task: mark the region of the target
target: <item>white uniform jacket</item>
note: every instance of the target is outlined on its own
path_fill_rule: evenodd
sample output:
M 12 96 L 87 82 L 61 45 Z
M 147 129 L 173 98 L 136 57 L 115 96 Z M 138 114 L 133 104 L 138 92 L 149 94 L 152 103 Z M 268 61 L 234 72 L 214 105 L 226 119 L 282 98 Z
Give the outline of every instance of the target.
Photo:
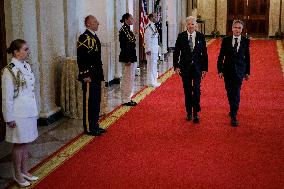
M 159 38 L 158 40 L 159 35 L 158 31 L 154 23 L 150 21 L 145 28 L 145 45 L 146 47 L 145 52 L 147 52 L 151 51 L 151 53 L 158 53 L 159 49 L 159 43 L 158 45 L 159 40 Z
M 38 117 L 38 111 L 34 91 L 34 86 L 35 80 L 34 75 L 29 64 L 25 62 L 23 63 L 16 59 L 12 58 L 11 62 L 8 66 L 4 68 L 2 76 L 2 110 L 5 123 L 6 122 L 14 121 L 15 120 L 14 116 L 23 118 L 34 117 Z

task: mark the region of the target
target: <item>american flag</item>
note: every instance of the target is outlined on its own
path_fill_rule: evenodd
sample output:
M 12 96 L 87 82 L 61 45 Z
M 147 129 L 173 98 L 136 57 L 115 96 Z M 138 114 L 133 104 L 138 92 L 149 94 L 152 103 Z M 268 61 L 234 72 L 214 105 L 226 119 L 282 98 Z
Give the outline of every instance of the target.
M 148 23 L 149 19 L 148 21 L 147 12 L 147 4 L 146 0 L 141 0 L 141 6 L 140 21 L 140 33 L 143 39 L 144 37 L 144 31 L 145 33 L 144 29 Z

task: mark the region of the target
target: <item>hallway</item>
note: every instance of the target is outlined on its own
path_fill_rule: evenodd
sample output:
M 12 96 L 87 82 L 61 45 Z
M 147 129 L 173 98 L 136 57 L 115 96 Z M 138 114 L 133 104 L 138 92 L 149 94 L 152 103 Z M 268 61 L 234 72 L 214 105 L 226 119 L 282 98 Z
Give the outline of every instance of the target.
M 103 126 L 111 126 L 105 136 L 96 138 L 81 135 L 63 148 L 51 159 L 33 169 L 43 180 L 37 184 L 35 188 L 48 188 L 52 183 L 55 188 L 63 188 L 75 186 L 83 188 L 94 186 L 98 188 L 157 188 L 259 188 L 273 188 L 280 189 L 283 185 L 283 148 L 284 141 L 283 126 L 284 107 L 283 102 L 283 74 L 279 61 L 283 54 L 283 46 L 279 50 L 279 41 L 267 40 L 252 40 L 252 79 L 244 84 L 240 112 L 240 128 L 231 128 L 227 116 L 228 108 L 223 83 L 217 77 L 215 64 L 221 40 L 217 40 L 208 47 L 209 61 L 209 72 L 202 84 L 202 102 L 201 122 L 199 126 L 193 126 L 191 122 L 186 122 L 181 83 L 177 75 L 171 76 L 173 70 L 162 76 L 163 80 L 169 78 L 163 85 L 148 96 L 134 108 L 121 117 L 125 112 L 110 115 L 108 119 L 109 123 L 102 122 Z M 45 141 L 52 136 L 57 139 L 70 137 L 66 142 L 81 132 L 77 125 L 81 123 L 65 120 L 55 129 L 41 135 L 38 141 Z M 168 62 L 160 65 L 161 74 L 171 67 L 172 56 L 169 56 Z M 136 92 L 143 87 L 143 73 L 140 78 L 136 78 Z M 142 93 L 149 94 L 152 90 L 145 89 L 134 98 L 142 100 Z M 109 94 L 115 96 L 120 92 L 114 87 Z M 73 131 L 72 136 L 68 136 L 69 128 Z M 39 148 L 42 143 L 38 142 L 34 147 Z M 271 76 L 269 80 L 265 77 L 266 73 Z M 32 154 L 36 154 L 36 149 L 34 148 Z M 73 122 L 72 130 L 69 124 Z M 275 91 L 270 93 L 266 91 Z M 116 100 L 117 105 L 120 103 Z

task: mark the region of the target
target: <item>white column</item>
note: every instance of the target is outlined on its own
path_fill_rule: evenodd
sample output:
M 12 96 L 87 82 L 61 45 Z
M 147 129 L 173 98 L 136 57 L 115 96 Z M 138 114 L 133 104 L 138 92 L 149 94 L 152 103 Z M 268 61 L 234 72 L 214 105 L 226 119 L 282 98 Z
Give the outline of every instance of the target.
M 65 33 L 65 49 L 66 55 L 67 57 L 71 57 L 76 56 L 76 45 L 78 29 L 79 25 L 78 26 L 78 21 L 76 11 L 77 7 L 76 0 L 64 0 L 64 17 L 65 23 L 64 21 L 65 27 L 64 25 Z
M 79 20 L 79 24 L 80 32 L 83 33 L 85 29 L 84 24 L 84 18 L 88 15 L 94 15 L 98 20 L 100 24 L 97 33 L 102 45 L 102 59 L 105 79 L 106 83 L 114 79 L 115 71 L 115 50 L 114 25 L 114 0 L 79 0 L 77 4 L 80 4 L 80 9 L 77 14 Z
M 5 0 L 4 4 L 5 6 L 5 17 L 7 41 L 7 46 L 9 46 L 12 40 L 20 38 L 24 39 L 28 43 L 30 50 L 29 64 L 30 64 L 35 75 L 35 91 L 38 107 L 40 107 L 40 101 L 41 103 L 40 94 L 40 79 L 39 72 L 40 68 L 39 67 L 38 54 L 37 31 L 36 6 L 35 0 L 28 0 L 24 1 L 18 0 Z M 9 57 L 9 62 L 11 57 Z
M 168 37 L 169 42 L 168 40 L 169 47 L 173 47 L 175 46 L 175 42 L 177 38 L 178 32 L 178 19 L 177 14 L 178 16 L 177 9 L 177 1 L 175 0 L 166 0 L 167 7 L 168 7 L 167 11 L 168 19 L 168 27 L 169 33 Z
M 279 24 L 280 6 L 280 0 L 272 0 L 270 1 L 269 20 L 269 36 L 274 36 L 275 34 L 275 32 L 277 32 L 279 28 Z M 284 22 L 283 24 L 284 12 L 284 1 L 282 0 L 282 16 L 281 14 L 282 20 L 281 19 L 282 29 L 284 24 Z M 282 32 L 284 32 L 283 29 Z
M 115 46 L 115 78 L 121 78 L 122 76 L 122 67 L 119 61 L 120 48 L 119 39 L 119 31 L 122 25 L 120 22 L 120 19 L 123 17 L 121 16 L 127 12 L 126 1 L 127 0 L 116 0 L 116 5 L 115 10 L 116 14 L 114 18 L 115 28 L 114 28 Z
M 217 0 L 217 29 L 220 33 L 222 35 L 226 35 L 227 16 L 227 1 L 225 0 Z M 206 24 L 207 26 L 207 21 Z M 206 31 L 208 32 L 207 29 Z M 211 32 L 210 30 L 209 32 Z
M 134 17 L 133 31 L 135 35 L 136 39 L 136 47 L 137 63 L 138 61 L 137 66 L 139 66 L 139 44 L 140 42 L 139 37 L 140 19 L 139 21 L 140 10 L 139 12 L 140 5 L 138 0 L 133 0 L 133 19 Z
M 161 15 L 162 19 L 162 52 L 163 54 L 167 53 L 167 28 L 166 23 L 168 19 L 167 11 L 168 7 L 167 8 L 166 0 L 161 0 L 162 11 Z
M 63 0 L 37 0 L 36 2 L 37 18 L 36 16 L 37 21 L 38 45 L 38 58 L 40 65 L 40 89 L 41 99 L 40 118 L 47 118 L 60 110 L 60 108 L 56 106 L 55 101 L 56 97 L 55 94 L 59 86 L 55 87 L 55 83 L 59 81 L 60 77 L 56 72 L 58 70 L 57 68 L 60 63 L 62 58 L 65 57 L 65 50 L 64 15 L 64 11 Z
M 192 16 L 192 0 L 187 0 L 187 17 L 190 16 Z
M 186 23 L 187 11 L 187 0 L 182 0 L 180 4 L 181 4 L 180 11 L 181 11 L 180 24 L 180 29 L 179 33 L 180 32 L 184 31 L 186 27 L 185 28 Z

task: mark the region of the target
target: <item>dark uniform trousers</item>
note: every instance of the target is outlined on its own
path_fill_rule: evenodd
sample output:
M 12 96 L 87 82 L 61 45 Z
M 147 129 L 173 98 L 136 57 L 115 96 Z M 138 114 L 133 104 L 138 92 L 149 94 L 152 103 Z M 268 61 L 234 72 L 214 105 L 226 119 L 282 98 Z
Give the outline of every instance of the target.
M 101 82 L 89 82 L 91 83 L 82 82 L 83 96 L 83 121 L 84 131 L 87 132 L 95 132 L 99 130 L 99 122 L 98 124 L 99 118 L 100 109 L 101 95 Z

